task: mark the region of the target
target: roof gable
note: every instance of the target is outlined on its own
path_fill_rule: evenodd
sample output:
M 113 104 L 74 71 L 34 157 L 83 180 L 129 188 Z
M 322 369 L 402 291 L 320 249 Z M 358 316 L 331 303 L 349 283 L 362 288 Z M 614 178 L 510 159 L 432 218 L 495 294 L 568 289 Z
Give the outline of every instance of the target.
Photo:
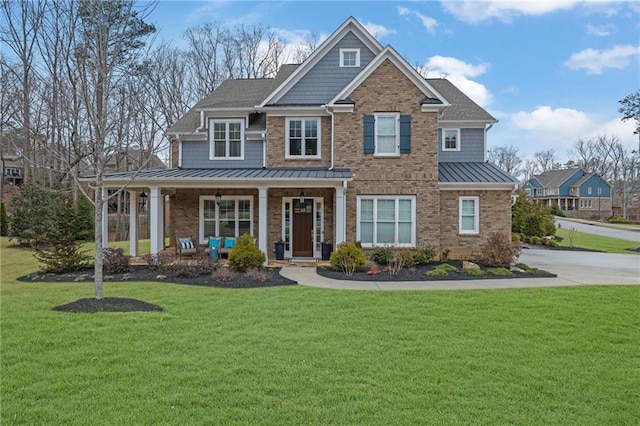
M 379 67 L 383 64 L 385 60 L 388 60 L 396 66 L 425 96 L 423 104 L 435 105 L 441 107 L 450 105 L 448 101 L 396 52 L 391 46 L 387 46 L 342 90 L 332 99 L 329 105 L 334 105 L 343 101 Z
M 299 67 L 268 96 L 258 105 L 261 107 L 277 102 L 307 74 L 332 48 L 350 32 L 354 34 L 365 46 L 375 54 L 377 54 L 383 49 L 380 44 L 354 17 L 350 17 L 335 31 L 306 59 L 301 63 Z
M 547 171 L 535 176 L 538 180 L 544 187 L 551 188 L 559 187 L 561 185 L 577 173 L 585 174 L 584 170 L 580 168 L 569 168 L 571 169 L 555 170 L 551 170 Z

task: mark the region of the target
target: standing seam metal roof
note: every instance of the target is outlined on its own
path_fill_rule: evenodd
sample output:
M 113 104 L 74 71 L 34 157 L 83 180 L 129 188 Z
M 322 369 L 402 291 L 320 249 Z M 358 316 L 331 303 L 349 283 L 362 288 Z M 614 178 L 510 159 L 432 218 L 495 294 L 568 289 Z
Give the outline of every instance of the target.
M 485 162 L 439 162 L 438 183 L 515 183 L 519 182 L 516 178 L 503 171 L 503 170 L 491 163 Z

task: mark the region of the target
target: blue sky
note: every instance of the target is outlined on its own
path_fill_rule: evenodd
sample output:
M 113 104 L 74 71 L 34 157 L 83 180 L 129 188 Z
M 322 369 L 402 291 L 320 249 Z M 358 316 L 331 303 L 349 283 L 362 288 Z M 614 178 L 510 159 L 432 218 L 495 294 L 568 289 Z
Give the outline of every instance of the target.
M 428 69 L 430 78 L 445 76 L 499 120 L 488 134 L 489 147 L 514 144 L 528 158 L 538 151 L 554 148 L 560 160 L 566 160 L 568 148 L 576 141 L 601 135 L 616 136 L 629 149 L 638 149 L 638 136 L 633 134 L 634 123 L 621 123 L 618 101 L 640 88 L 640 3 L 605 1 L 540 1 L 522 2 L 500 1 L 483 2 L 475 1 L 333 1 L 329 2 L 293 1 L 250 2 L 246 1 L 161 1 L 148 19 L 157 26 L 159 38 L 181 43 L 181 35 L 185 28 L 207 22 L 258 24 L 269 27 L 291 46 L 302 42 L 311 32 L 325 38 L 350 16 L 354 16 L 384 45 L 390 44 L 412 64 Z

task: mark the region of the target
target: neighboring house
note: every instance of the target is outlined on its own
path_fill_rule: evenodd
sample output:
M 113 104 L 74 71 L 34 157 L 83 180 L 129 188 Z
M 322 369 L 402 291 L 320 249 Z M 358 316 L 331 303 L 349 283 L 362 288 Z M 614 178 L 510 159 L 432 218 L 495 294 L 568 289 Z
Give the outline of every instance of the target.
M 335 245 L 345 241 L 360 241 L 364 249 L 387 244 L 399 247 L 433 246 L 439 253 L 448 249 L 452 258 L 476 254 L 492 232 L 511 233 L 511 194 L 517 180 L 486 160 L 487 132 L 497 121 L 446 79 L 425 79 L 390 46 L 384 47 L 353 18 L 349 18 L 300 65 L 283 65 L 274 79 L 228 79 L 166 131 L 172 140 L 171 169 L 142 171 L 129 187 L 132 192 L 149 191 L 152 254 L 163 249 L 164 198 L 168 198 L 172 213 L 168 225 L 172 243 L 175 237 L 192 236 L 205 245 L 209 236 L 237 236 L 246 232 L 255 236 L 260 249 L 272 258 L 276 239 L 286 240 L 285 256 L 292 258 L 320 257 L 322 240 L 330 240 Z M 130 172 L 104 174 L 105 188 L 120 186 L 133 176 Z
M 18 186 L 22 184 L 24 176 L 24 169 L 21 158 L 20 156 L 7 156 L 3 155 L 0 163 L 2 168 L 2 175 L 3 183 L 12 186 Z
M 587 172 L 581 168 L 570 168 L 562 170 L 551 170 L 533 177 L 524 184 L 524 188 L 529 198 L 542 202 L 545 206 L 550 207 L 556 205 L 569 217 L 588 219 L 605 219 L 612 215 L 611 185 L 599 175 Z

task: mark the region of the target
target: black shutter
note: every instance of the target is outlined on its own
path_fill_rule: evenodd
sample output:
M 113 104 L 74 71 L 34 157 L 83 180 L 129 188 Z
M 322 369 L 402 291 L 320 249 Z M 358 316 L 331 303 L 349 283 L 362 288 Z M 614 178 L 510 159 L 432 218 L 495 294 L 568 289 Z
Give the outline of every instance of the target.
M 411 152 L 411 115 L 400 115 L 400 154 L 407 154 Z
M 364 131 L 364 154 L 373 154 L 375 151 L 375 117 L 372 115 L 365 115 L 363 127 Z

